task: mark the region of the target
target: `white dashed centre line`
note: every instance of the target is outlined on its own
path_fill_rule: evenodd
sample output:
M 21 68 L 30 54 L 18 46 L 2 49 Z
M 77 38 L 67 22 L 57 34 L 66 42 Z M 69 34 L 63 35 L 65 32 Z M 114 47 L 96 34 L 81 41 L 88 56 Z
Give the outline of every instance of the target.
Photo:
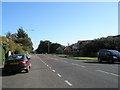
M 48 64 L 47 66 L 49 66 Z
M 65 83 L 66 83 L 70 86 L 72 86 L 72 85 L 69 81 L 65 80 L 64 79 Z M 50 66 L 43 61 L 41 60 L 45 65 L 51 69 L 52 69 Z M 60 77 L 63 77 L 58 73 L 56 74 Z M 55 72 L 57 71 L 53 70 L 51 71 Z M 62 61 L 65 62 L 67 63 L 67 61 Z M 57 59 L 56 58 L 56 60 L 57 60 Z
M 54 72 L 55 72 L 55 70 L 51 70 Z
M 65 81 L 69 86 L 73 86 L 72 85 L 69 81 L 65 80 Z
M 59 74 L 56 74 L 60 77 L 63 77 Z

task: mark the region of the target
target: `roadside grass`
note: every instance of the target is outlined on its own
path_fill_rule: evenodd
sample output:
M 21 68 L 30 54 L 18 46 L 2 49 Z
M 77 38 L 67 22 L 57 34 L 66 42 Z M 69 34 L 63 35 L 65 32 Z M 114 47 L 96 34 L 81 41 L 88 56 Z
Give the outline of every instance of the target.
M 79 59 L 77 60 L 82 59 L 85 60 L 83 59 L 88 60 L 98 60 L 97 57 L 77 57 L 66 55 L 57 55 L 57 56 L 65 58 L 75 59 Z

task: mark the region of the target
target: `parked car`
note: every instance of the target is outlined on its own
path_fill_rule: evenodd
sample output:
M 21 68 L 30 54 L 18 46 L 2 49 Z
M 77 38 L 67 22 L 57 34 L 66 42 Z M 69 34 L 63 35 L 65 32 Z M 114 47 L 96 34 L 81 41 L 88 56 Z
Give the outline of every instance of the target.
M 24 70 L 25 72 L 29 72 L 29 68 L 31 67 L 31 62 L 30 58 L 29 58 L 24 54 L 16 54 L 9 56 L 5 61 L 4 69 L 6 73 L 13 72 L 17 72 L 15 71 L 19 72 L 20 70 L 20 72 Z
M 120 61 L 120 52 L 116 50 L 113 50 L 103 49 L 99 51 L 98 54 L 98 62 L 107 61 L 110 63 L 114 63 L 116 61 Z

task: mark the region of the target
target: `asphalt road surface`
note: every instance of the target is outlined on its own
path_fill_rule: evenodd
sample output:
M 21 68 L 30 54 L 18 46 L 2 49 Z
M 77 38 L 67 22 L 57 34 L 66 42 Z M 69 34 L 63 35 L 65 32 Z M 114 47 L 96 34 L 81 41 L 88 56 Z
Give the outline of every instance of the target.
M 24 72 L 8 75 L 4 74 L 4 72 L 3 71 L 2 78 L 2 88 L 118 88 L 118 76 L 119 78 L 118 71 L 118 67 L 119 63 L 110 64 L 106 63 L 99 63 L 95 61 L 87 60 L 78 60 L 63 58 L 58 57 L 54 55 L 49 55 L 39 54 L 31 56 L 32 66 L 29 73 L 22 73 Z

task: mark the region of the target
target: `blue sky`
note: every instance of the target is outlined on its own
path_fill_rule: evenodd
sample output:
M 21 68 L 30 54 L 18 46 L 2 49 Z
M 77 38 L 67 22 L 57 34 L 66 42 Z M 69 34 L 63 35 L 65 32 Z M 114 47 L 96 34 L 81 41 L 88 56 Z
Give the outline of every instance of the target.
M 33 45 L 35 49 L 37 48 L 40 42 L 40 40 L 49 40 L 52 42 L 56 43 L 56 42 L 61 44 L 64 45 L 75 43 L 79 40 L 96 39 L 96 38 L 105 37 L 118 34 L 118 3 L 116 2 L 15 2 L 3 2 L 2 5 L 2 35 L 6 35 L 6 32 L 16 33 L 19 28 L 22 27 L 32 40 L 33 41 Z

